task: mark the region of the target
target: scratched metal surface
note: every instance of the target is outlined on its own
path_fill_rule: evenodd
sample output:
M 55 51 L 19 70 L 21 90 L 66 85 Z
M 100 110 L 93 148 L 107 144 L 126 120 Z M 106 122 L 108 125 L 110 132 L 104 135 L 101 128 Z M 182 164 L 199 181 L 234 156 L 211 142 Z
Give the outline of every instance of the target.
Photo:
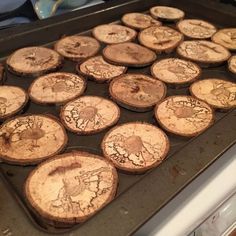
M 24 167 L 17 166 L 1 163 L 0 167 L 3 177 L 16 199 L 23 207 L 26 213 L 30 218 L 35 227 L 49 233 L 59 233 L 67 231 L 67 229 L 60 229 L 49 226 L 40 216 L 35 213 L 27 203 L 23 192 L 23 188 L 25 180 L 30 172 L 34 169 L 34 166 Z M 107 131 L 104 131 L 98 134 L 86 136 L 80 136 L 67 131 L 69 139 L 67 151 L 74 149 L 86 150 L 97 154 L 101 154 L 100 145 L 102 139 Z M 116 199 L 122 198 L 123 194 L 146 176 L 149 176 L 149 172 L 141 175 L 130 175 L 119 172 L 119 185 Z M 158 126 L 153 116 L 153 111 L 142 113 L 134 112 L 121 108 L 121 116 L 118 124 L 134 121 L 144 121 Z M 60 106 L 43 106 L 30 102 L 22 113 L 29 113 L 52 114 L 59 117 Z M 231 81 L 235 80 L 227 70 L 225 65 L 210 69 L 204 69 L 201 78 L 208 78 L 212 77 L 223 78 Z M 98 84 L 88 80 L 87 88 L 84 95 L 94 95 L 109 98 L 108 89 L 108 84 Z M 4 84 L 13 85 L 17 85 L 27 90 L 34 78 L 27 78 L 19 77 L 8 72 L 6 72 Z M 171 146 L 168 157 L 175 153 L 192 140 L 179 137 L 168 134 Z M 18 44 L 8 48 L 8 53 L 15 48 L 28 45 L 45 45 L 45 39 L 40 40 L 40 31 L 29 34 L 31 38 L 27 38 L 27 43 L 20 41 Z M 155 1 L 145 1 L 146 5 L 142 7 L 136 3 L 131 6 L 127 5 L 117 8 L 117 17 L 123 13 L 133 11 L 135 7 L 140 11 L 144 11 L 153 6 Z M 85 35 L 91 35 L 90 29 L 92 25 L 83 32 L 81 30 L 74 28 L 66 30 L 66 23 L 61 23 L 61 30 L 57 34 L 57 40 L 61 34 L 66 34 L 79 33 Z M 179 164 L 172 167 L 168 173 L 173 182 L 180 176 L 186 176 L 186 170 Z M 182 94 L 189 94 L 188 88 L 168 88 L 167 96 Z M 186 18 L 190 17 L 208 19 L 209 15 L 201 15 L 199 9 L 192 9 L 191 12 L 187 11 Z M 66 60 L 64 65 L 59 71 L 74 72 L 76 63 L 72 62 Z M 139 69 L 134 69 L 130 68 L 127 72 L 144 73 L 150 75 L 150 67 L 146 67 Z M 216 121 L 228 115 L 225 113 L 216 112 Z M 103 22 L 109 22 L 118 18 L 103 16 Z M 51 47 L 56 38 L 51 38 L 46 41 L 48 47 Z M 170 57 L 176 57 L 175 53 L 167 55 L 159 55 L 158 59 Z M 186 1 L 182 0 L 178 6 L 186 11 L 188 4 L 181 5 Z M 208 165 L 197 167 L 198 174 Z M 3 54 L 7 55 L 6 51 L 8 46 L 7 42 L 3 41 L 2 45 L 6 44 L 5 50 Z M 165 162 L 154 170 L 158 172 L 159 168 L 164 167 Z M 219 26 L 219 22 L 211 19 L 211 22 Z M 199 151 L 204 153 L 204 147 Z M 166 4 L 169 1 L 161 1 Z M 52 25 L 52 29 L 57 27 Z M 111 11 L 107 14 L 113 14 Z M 98 24 L 94 22 L 94 26 Z M 225 21 L 223 25 L 228 23 Z M 45 38 L 50 36 L 45 35 Z M 36 39 L 39 35 L 39 40 Z

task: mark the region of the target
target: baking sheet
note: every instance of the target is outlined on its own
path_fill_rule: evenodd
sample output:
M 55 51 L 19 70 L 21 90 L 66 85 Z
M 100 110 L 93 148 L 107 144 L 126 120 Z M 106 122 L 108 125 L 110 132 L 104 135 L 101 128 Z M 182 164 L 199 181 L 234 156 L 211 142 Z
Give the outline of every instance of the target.
M 146 221 L 153 214 L 172 198 L 182 187 L 191 181 L 191 179 L 202 171 L 222 153 L 234 143 L 236 139 L 235 121 L 235 111 L 227 113 L 216 112 L 216 118 L 219 122 L 203 134 L 194 139 L 188 139 L 169 135 L 171 146 L 170 152 L 166 161 L 158 167 L 153 170 L 141 175 L 131 175 L 119 173 L 119 185 L 116 199 L 97 215 L 93 217 L 96 221 L 92 219 L 85 223 L 74 227 L 70 231 L 75 229 L 79 232 L 88 232 L 89 229 L 105 230 L 109 227 L 112 229 L 117 228 L 121 222 L 128 222 L 122 229 L 112 231 L 120 235 L 125 235 L 132 232 L 131 227 L 134 230 Z M 91 35 L 90 29 L 98 24 L 118 20 L 123 13 L 134 11 L 145 11 L 152 6 L 156 5 L 158 1 L 146 1 L 140 6 L 140 1 L 136 0 L 129 3 L 122 1 L 115 7 L 106 10 L 106 14 L 102 11 L 74 19 L 70 19 L 71 28 L 67 28 L 68 20 L 55 21 L 50 25 L 44 26 L 44 28 L 30 29 L 35 32 L 26 32 L 16 36 L 19 40 L 11 43 L 5 39 L 1 39 L 0 46 L 3 50 L 2 55 L 6 55 L 13 50 L 24 46 L 35 45 L 46 45 L 51 47 L 54 41 L 64 34 L 68 35 L 78 33 L 87 35 Z M 24 182 L 28 174 L 35 167 L 22 167 L 1 163 L 0 167 L 3 177 L 20 203 L 37 228 L 50 233 L 56 233 L 68 231 L 64 229 L 57 229 L 50 226 L 41 219 L 41 217 L 34 213 L 31 208 L 26 202 L 23 191 Z M 101 154 L 100 145 L 102 139 L 106 132 L 105 131 L 98 134 L 86 136 L 81 136 L 68 132 L 69 139 L 67 151 L 74 149 L 86 150 L 97 154 Z M 121 117 L 118 124 L 134 121 L 143 121 L 157 125 L 153 115 L 153 111 L 142 113 L 137 113 L 121 108 Z M 190 1 L 178 1 L 178 7 L 186 11 L 186 18 L 191 17 L 210 20 L 208 16 L 212 17 L 211 22 L 219 26 L 219 19 L 214 21 L 214 16 L 215 12 L 203 15 L 199 14 L 200 8 L 193 7 L 187 11 L 186 10 Z M 31 113 L 52 114 L 58 116 L 60 110 L 60 106 L 43 106 L 30 102 L 23 113 Z M 226 69 L 226 65 L 210 69 L 203 69 L 202 78 L 213 77 L 222 78 L 235 81 L 231 74 Z M 85 95 L 95 95 L 109 98 L 108 89 L 108 84 L 98 84 L 89 80 L 87 86 Z M 7 72 L 5 84 L 14 85 L 27 89 L 33 80 L 30 78 L 22 78 Z M 158 189 L 166 180 L 163 181 L 164 176 L 155 182 L 155 178 L 150 177 L 155 173 L 160 176 L 164 168 L 172 184 L 166 187 L 164 193 L 159 191 L 157 196 L 152 196 L 152 191 L 156 191 L 154 187 Z M 129 208 L 138 202 L 138 197 L 143 197 L 141 193 L 137 188 L 145 189 L 149 185 L 151 186 L 145 194 L 157 202 L 145 200 L 142 205 L 147 209 L 142 209 L 141 205 L 137 205 L 133 216 Z M 196 143 L 201 143 L 201 136 L 208 137 L 212 142 L 215 138 L 219 141 L 211 147 L 209 143 L 199 149 Z M 167 96 L 179 94 L 188 94 L 188 89 L 184 88 L 178 89 L 168 88 Z M 64 65 L 60 71 L 75 72 L 75 62 L 65 61 Z M 146 67 L 141 69 L 129 69 L 127 73 L 141 73 L 150 74 L 150 67 Z M 226 120 L 230 120 L 232 127 L 229 132 L 223 133 L 225 126 L 218 131 L 217 126 L 222 127 L 222 123 L 230 124 Z M 98 224 L 107 218 L 112 213 L 109 226 Z M 192 146 L 191 159 L 186 164 L 187 149 Z M 199 154 L 209 157 L 201 162 L 194 156 Z M 173 53 L 168 55 L 159 55 L 158 59 L 177 56 Z M 184 153 L 181 160 L 177 165 L 178 156 L 180 152 Z M 228 20 L 222 18 L 222 26 L 227 26 Z M 141 182 L 149 179 L 149 183 L 140 187 Z M 192 166 L 193 170 L 185 168 L 184 164 Z M 87 17 L 93 18 L 93 22 L 88 22 Z M 119 212 L 114 206 L 119 203 Z M 160 1 L 167 5 L 170 1 Z M 77 22 L 83 27 L 75 27 Z M 49 31 L 58 33 L 48 35 Z M 91 221 L 95 226 L 89 227 Z M 213 133 L 218 132 L 218 137 Z M 119 219 L 119 224 L 114 220 Z M 127 204 L 129 200 L 133 204 Z M 101 19 L 96 22 L 96 18 Z M 215 150 L 209 150 L 210 147 Z M 130 191 L 133 193 L 129 196 Z M 218 145 L 216 149 L 214 145 Z M 195 154 L 194 148 L 197 150 Z

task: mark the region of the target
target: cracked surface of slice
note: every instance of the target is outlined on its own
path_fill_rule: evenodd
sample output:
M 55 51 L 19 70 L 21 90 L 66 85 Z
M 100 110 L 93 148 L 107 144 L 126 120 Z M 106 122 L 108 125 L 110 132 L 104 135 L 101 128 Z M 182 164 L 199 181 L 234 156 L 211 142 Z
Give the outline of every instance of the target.
M 84 36 L 74 35 L 72 36 L 68 36 L 61 39 L 56 43 L 54 47 L 56 51 L 64 57 L 71 60 L 76 61 L 80 61 L 92 56 L 93 56 L 99 52 L 100 46 L 99 42 L 95 39 L 91 37 L 87 36 Z
M 150 27 L 154 25 L 159 26 L 162 24 L 161 22 L 156 20 L 150 16 L 146 14 L 140 13 L 139 13 L 133 12 L 135 13 L 128 13 L 123 16 L 121 20 L 123 23 L 123 24 L 127 25 L 127 26 L 135 29 L 140 30 Z
M 119 120 L 120 116 L 120 109 L 116 104 L 109 100 L 101 97 L 93 96 L 84 96 L 67 103 L 61 110 L 60 116 L 63 123 L 67 129 L 73 132 L 80 134 L 87 134 L 96 133 L 101 131 L 115 124 Z
M 149 65 L 156 60 L 156 54 L 152 51 L 146 48 L 135 43 L 127 42 L 128 43 L 124 43 L 112 45 L 107 46 L 103 51 L 103 55 L 105 59 L 106 60 L 111 63 L 117 65 L 130 66 L 137 67 L 141 67 Z
M 42 74 L 54 71 L 60 67 L 62 63 L 62 59 L 60 55 L 55 51 L 51 49 L 43 47 L 26 47 L 17 50 L 8 57 L 6 62 L 8 70 L 9 70 L 13 73 L 23 76 L 38 76 Z
M 181 33 L 190 38 L 201 39 L 207 39 L 211 37 L 217 30 L 215 26 L 212 24 L 203 20 L 197 19 L 187 19 L 180 21 L 177 25 L 177 27 Z
M 41 115 L 23 115 L 25 116 L 20 116 L 7 121 L 0 127 L 0 158 L 4 161 L 11 163 L 18 164 L 22 165 L 33 164 L 37 163 L 61 152 L 64 148 L 67 143 L 67 136 L 64 128 L 55 118 L 51 116 Z
M 166 58 L 168 59 L 163 59 L 154 63 L 151 69 L 151 72 L 154 77 L 166 83 L 179 85 L 177 84 L 184 84 L 189 83 L 199 78 L 201 74 L 201 68 L 197 65 L 194 63 L 176 58 Z
M 132 29 L 125 26 L 113 24 L 103 24 L 105 25 L 100 25 L 94 28 L 92 33 L 95 38 L 100 41 L 107 44 L 114 44 L 131 41 L 136 38 L 137 33 L 136 32 L 136 31 Z
M 153 26 L 148 28 L 141 31 L 139 35 L 139 42 L 146 47 L 156 51 L 157 52 L 172 52 L 180 43 L 183 39 L 183 35 L 179 32 L 169 27 L 165 26 L 161 26 L 157 27 L 158 26 Z
M 77 66 L 77 71 L 82 74 L 91 78 L 98 82 L 102 82 L 109 81 L 115 77 L 125 73 L 127 69 L 127 68 L 123 66 L 119 66 L 113 65 L 105 61 L 102 56 L 95 56 L 97 57 L 93 57 L 87 60 L 81 64 Z
M 110 130 L 105 136 L 102 142 L 102 149 L 105 157 L 112 161 L 115 166 L 120 169 L 128 172 L 139 173 L 146 171 L 159 165 L 167 155 L 169 150 L 169 142 L 168 138 L 164 132 L 160 129 L 148 123 L 134 122 L 124 124 L 119 125 Z
M 235 107 L 236 107 L 236 83 L 234 83 L 224 80 L 212 78 L 208 79 L 201 80 L 196 82 L 191 85 L 190 90 L 191 94 L 197 98 L 204 101 L 210 105 L 215 108 L 224 109 L 229 109 Z
M 33 81 L 29 89 L 29 95 L 31 99 L 37 103 L 48 104 L 52 104 L 63 103 L 73 99 L 81 95 L 84 91 L 86 87 L 85 81 L 82 77 L 75 74 L 63 72 L 57 72 L 42 76 Z
M 149 110 L 162 99 L 166 96 L 166 87 L 164 83 L 149 76 L 142 74 L 125 74 L 118 77 L 113 80 L 110 84 L 109 91 L 112 98 L 120 105 L 128 109 L 138 111 L 145 111 Z
M 220 45 L 209 41 L 203 40 L 193 40 L 191 41 L 185 41 L 180 44 L 177 49 L 177 53 L 182 57 L 202 64 L 204 66 L 208 65 L 209 66 L 214 66 L 222 63 L 228 60 L 230 56 L 230 52 L 227 49 Z
M 154 6 L 156 7 L 152 7 L 150 10 L 151 15 L 156 19 L 159 19 L 165 21 L 177 21 L 183 19 L 185 14 L 183 11 L 177 8 L 164 6 Z
M 25 192 L 27 199 L 36 212 L 51 223 L 58 223 L 64 225 L 69 225 L 79 223 L 84 221 L 94 214 L 111 201 L 115 197 L 118 181 L 118 176 L 116 170 L 111 163 L 104 158 L 99 156 L 84 152 L 74 151 L 74 152 L 62 154 L 44 162 L 31 172 L 26 181 L 25 188 Z
M 229 59 L 228 64 L 228 68 L 232 73 L 236 75 L 236 55 L 234 56 L 233 56 Z
M 9 118 L 22 110 L 28 101 L 28 96 L 27 94 L 22 88 L 14 86 L 2 85 L 4 86 L 0 86 L 0 120 Z
M 221 45 L 229 49 L 230 50 L 235 51 L 236 49 L 236 28 L 224 28 L 226 29 L 221 29 L 215 33 L 212 37 L 212 41 Z
M 180 95 L 178 96 L 172 96 L 168 97 L 163 101 L 156 106 L 155 111 L 155 116 L 159 124 L 166 130 L 177 135 L 189 137 L 196 136 L 204 131 L 213 124 L 214 119 L 214 115 L 213 111 L 210 106 L 206 103 L 193 97 L 189 96 Z

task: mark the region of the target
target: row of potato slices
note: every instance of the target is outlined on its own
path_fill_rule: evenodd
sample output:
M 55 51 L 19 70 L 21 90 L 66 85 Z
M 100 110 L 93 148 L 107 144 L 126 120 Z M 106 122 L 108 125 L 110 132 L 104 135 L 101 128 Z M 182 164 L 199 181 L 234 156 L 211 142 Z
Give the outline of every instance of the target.
M 61 111 L 61 117 L 66 127 L 73 132 L 81 133 L 92 133 L 100 131 L 100 128 L 85 128 L 88 126 L 84 122 L 80 128 L 75 126 L 79 124 L 71 124 L 73 119 L 72 114 L 76 113 L 77 117 L 80 114 L 82 121 L 89 113 L 92 117 L 98 111 L 88 110 L 84 113 L 79 113 L 87 107 L 97 107 L 96 110 L 106 107 L 108 108 L 102 112 L 116 111 L 110 114 L 111 121 L 111 125 L 118 120 L 120 111 L 115 106 L 105 102 L 100 102 L 100 98 L 96 98 L 87 96 L 83 99 L 78 97 L 82 95 L 86 88 L 86 83 L 83 77 L 71 73 L 61 72 L 57 72 L 42 76 L 33 81 L 29 89 L 29 95 L 32 101 L 43 105 L 52 104 L 65 104 Z M 125 108 L 139 112 L 144 112 L 152 109 L 152 107 L 161 102 L 166 96 L 167 89 L 165 83 L 153 77 L 142 74 L 123 74 L 113 79 L 109 86 L 110 97 L 121 106 Z M 195 97 L 207 103 L 214 108 L 221 109 L 230 109 L 236 106 L 235 94 L 236 92 L 236 84 L 225 80 L 212 78 L 196 81 L 190 87 L 190 93 Z M 182 81 L 190 83 L 196 80 L 200 75 L 200 68 L 194 64 L 173 58 L 169 58 L 159 62 L 153 66 L 153 74 L 172 82 L 179 76 Z M 0 87 L 1 100 L 0 113 L 0 119 L 3 120 L 8 118 L 23 110 L 28 101 L 28 94 L 21 88 L 14 86 L 5 85 Z M 98 109 L 97 102 L 101 105 Z M 165 66 L 169 61 L 170 65 Z
M 118 70 L 122 72 L 126 70 L 125 66 L 142 67 L 152 64 L 156 59 L 156 55 L 151 49 L 157 52 L 172 52 L 178 45 L 177 53 L 183 57 L 197 62 L 204 66 L 215 66 L 229 59 L 230 54 L 227 49 L 220 45 L 220 41 L 217 41 L 218 44 L 204 40 L 195 40 L 182 42 L 183 36 L 181 33 L 167 26 L 161 26 L 156 20 L 152 21 L 152 17 L 141 13 L 130 13 L 123 16 L 122 21 L 131 24 L 135 24 L 147 27 L 139 33 L 139 42 L 146 47 L 130 42 L 137 36 L 136 31 L 125 26 L 112 24 L 102 25 L 95 27 L 93 31 L 93 36 L 103 43 L 114 45 L 107 46 L 103 51 L 103 56 L 106 60 L 106 62 L 101 58 L 96 57 L 92 59 L 87 64 L 83 64 L 84 68 L 80 67 L 83 73 L 88 67 L 93 68 L 97 65 L 107 67 L 110 63 L 121 66 Z M 95 39 L 91 37 L 74 35 L 62 39 L 57 42 L 54 47 L 57 52 L 52 50 L 40 47 L 31 47 L 18 50 L 7 59 L 7 65 L 9 70 L 19 75 L 27 76 L 28 75 L 37 75 L 59 69 L 62 64 L 62 56 L 70 60 L 81 61 L 98 53 L 100 46 L 99 42 Z M 191 34 L 193 38 L 198 38 L 205 39 L 217 34 L 221 37 L 214 37 L 219 38 L 226 44 L 225 46 L 232 50 L 236 48 L 236 44 L 235 36 L 236 28 L 225 29 L 216 33 L 216 28 L 209 23 L 201 20 L 190 19 L 184 20 L 178 23 L 178 28 Z M 161 10 L 161 15 L 181 15 L 178 9 L 171 9 L 167 8 L 167 12 L 164 12 L 166 8 L 154 7 L 151 11 L 152 15 Z M 235 74 L 236 69 L 236 57 L 232 57 L 229 61 L 229 70 Z M 95 77 L 98 81 L 107 80 L 100 74 L 100 78 Z M 149 27 L 152 23 L 154 26 Z
M 158 61 L 151 66 L 151 71 L 152 77 L 144 74 L 125 74 L 127 68 L 109 64 L 103 60 L 102 56 L 98 56 L 89 59 L 77 67 L 78 73 L 99 82 L 110 81 L 109 90 L 111 98 L 124 107 L 136 111 L 145 111 L 149 110 L 166 96 L 167 89 L 165 84 L 171 87 L 183 87 L 195 82 L 190 88 L 191 94 L 197 98 L 206 102 L 211 106 L 215 108 L 228 109 L 235 107 L 236 102 L 234 98 L 235 88 L 235 84 L 229 81 L 218 79 L 196 81 L 201 77 L 201 68 L 194 63 L 176 58 L 169 58 Z M 82 95 L 86 88 L 86 81 L 82 76 L 71 73 L 63 72 L 56 72 L 41 76 L 35 79 L 30 86 L 27 93 L 21 88 L 5 85 L 0 87 L 1 96 L 0 117 L 0 121 L 13 116 L 24 108 L 28 100 L 28 92 L 32 101 L 41 104 L 62 104 L 74 99 Z M 222 99 L 219 98 L 222 93 Z M 219 91 L 215 91 L 217 88 Z
M 161 22 L 154 19 L 149 15 L 141 13 L 129 13 L 122 16 L 122 21 L 126 26 L 114 24 L 99 25 L 93 29 L 92 34 L 96 39 L 86 36 L 80 36 L 76 35 L 63 38 L 55 44 L 54 49 L 62 56 L 68 59 L 76 61 L 81 61 L 97 54 L 100 48 L 100 44 L 97 40 L 106 44 L 112 44 L 103 50 L 103 55 L 105 59 L 113 64 L 124 66 L 134 66 L 136 67 L 150 65 L 156 58 L 155 53 L 147 49 L 151 49 L 158 53 L 163 52 L 172 52 L 178 46 L 177 52 L 180 56 L 197 62 L 204 66 L 215 66 L 229 59 L 230 53 L 226 48 L 233 51 L 236 50 L 236 41 L 235 36 L 236 32 L 236 28 L 221 29 L 218 32 L 215 26 L 210 23 L 203 20 L 193 19 L 186 19 L 178 22 L 176 27 L 180 32 L 167 26 L 162 26 Z M 8 68 L 15 73 L 26 76 L 29 75 L 36 75 L 54 70 L 61 66 L 62 62 L 62 58 L 55 52 L 47 50 L 44 48 L 32 47 L 18 50 L 9 57 L 7 61 Z M 159 6 L 153 7 L 150 11 L 151 15 L 155 18 L 174 20 L 179 20 L 184 18 L 184 12 L 178 9 Z M 131 43 L 137 36 L 137 32 L 133 28 L 142 30 L 139 34 L 138 40 L 143 46 Z M 213 42 L 204 40 L 199 40 L 183 41 L 183 34 L 188 38 L 197 39 L 207 39 L 211 38 Z M 232 71 L 236 70 L 234 63 L 230 61 L 229 69 Z
M 223 109 L 230 109 L 236 107 L 236 84 L 228 81 L 217 79 L 211 79 L 199 80 L 191 85 L 190 90 L 193 97 L 183 95 L 166 97 L 166 87 L 164 83 L 147 75 L 139 74 L 124 74 L 113 80 L 110 84 L 110 93 L 112 98 L 120 105 L 128 109 L 143 112 L 152 109 L 155 105 L 154 114 L 160 126 L 167 131 L 178 135 L 190 137 L 195 136 L 207 129 L 213 123 L 214 117 L 214 113 L 212 108 Z M 35 101 L 43 101 L 57 102 L 57 97 L 65 99 L 66 103 L 62 106 L 60 114 L 61 121 L 68 130 L 75 133 L 87 135 L 100 132 L 117 123 L 120 117 L 120 110 L 118 106 L 110 100 L 101 97 L 93 96 L 80 96 L 85 88 L 84 80 L 79 76 L 72 74 L 59 72 L 40 77 L 36 80 L 46 79 L 49 75 L 50 79 L 43 82 L 36 86 L 36 95 L 40 98 Z M 3 123 L 0 129 L 0 139 L 1 145 L 0 152 L 0 156 L 7 161 L 22 164 L 29 164 L 38 162 L 63 150 L 67 142 L 67 136 L 63 126 L 53 118 L 36 115 L 26 115 L 10 119 Z M 12 110 L 17 111 L 22 110 L 27 101 L 28 96 L 25 91 L 20 88 L 12 86 L 5 85 L 0 87 L 0 93 L 6 97 L 1 97 L 1 112 L 8 112 L 12 114 Z M 64 83 L 73 84 L 66 89 L 61 90 L 61 78 L 64 78 Z M 79 97 L 68 102 L 69 98 L 74 97 L 77 91 Z M 74 77 L 79 80 L 74 83 L 69 80 Z M 32 98 L 32 94 L 33 89 L 30 89 L 30 95 Z M 43 147 L 46 143 L 48 148 Z
M 167 26 L 156 26 L 150 27 L 142 31 L 139 36 L 139 41 L 146 47 L 130 42 L 126 42 L 127 36 L 129 40 L 131 40 L 125 26 L 117 25 L 104 25 L 94 28 L 105 28 L 105 31 L 102 37 L 110 39 L 117 42 L 122 39 L 122 43 L 117 43 L 109 45 L 103 49 L 103 56 L 107 63 L 119 66 L 143 67 L 151 64 L 157 59 L 156 52 L 172 52 L 177 47 L 177 52 L 180 57 L 197 62 L 203 67 L 210 66 L 216 66 L 228 60 L 229 69 L 232 73 L 236 73 L 235 62 L 236 64 L 236 57 L 234 56 L 230 59 L 231 54 L 227 49 L 220 45 L 206 40 L 200 40 L 182 41 L 183 38 L 181 33 Z M 18 75 L 27 76 L 37 76 L 41 74 L 57 70 L 62 66 L 63 62 L 61 55 L 68 59 L 81 62 L 82 61 L 97 54 L 100 49 L 100 43 L 95 39 L 88 36 L 83 36 L 76 35 L 66 37 L 58 41 L 55 46 L 55 51 L 42 47 L 30 47 L 19 49 L 7 58 L 7 66 L 10 71 Z M 103 33 L 103 29 L 98 29 L 99 34 Z

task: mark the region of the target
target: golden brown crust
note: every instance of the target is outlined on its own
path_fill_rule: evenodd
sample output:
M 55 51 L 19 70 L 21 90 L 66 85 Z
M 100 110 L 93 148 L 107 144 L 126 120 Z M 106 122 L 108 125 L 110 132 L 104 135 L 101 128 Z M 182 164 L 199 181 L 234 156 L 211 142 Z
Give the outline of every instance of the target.
M 2 92 L 2 97 L 0 94 L 0 120 L 4 120 L 7 119 L 20 112 L 26 105 L 28 103 L 29 97 L 25 90 L 19 87 L 15 86 L 12 86 L 4 85 L 0 87 L 0 91 L 3 88 L 16 89 L 20 91 L 24 94 L 24 100 L 20 102 L 20 106 L 19 104 L 19 100 L 18 102 L 17 99 L 19 95 L 15 97 L 15 99 L 8 94 L 5 96 L 7 94 L 3 94 Z M 9 103 L 16 102 L 18 103 L 17 107 L 19 108 L 13 110 L 11 113 L 7 112 L 8 106 L 9 108 L 8 100 L 9 102 Z M 2 111 L 6 111 L 7 113 L 3 114 L 5 113 Z M 14 94 L 16 93 L 15 91 Z M 15 100 L 17 101 L 14 101 Z
M 113 162 L 113 163 L 117 168 L 130 173 L 135 174 L 142 173 L 159 165 L 167 155 L 169 151 L 170 146 L 168 137 L 167 136 L 162 130 L 155 126 L 151 124 L 143 122 L 137 122 L 139 121 L 135 122 L 131 122 L 115 126 L 107 132 L 102 141 L 101 146 L 104 156 L 109 160 Z M 157 132 L 159 137 L 158 139 L 154 139 L 151 141 L 155 141 L 154 140 L 159 142 L 163 141 L 164 143 L 165 148 L 164 150 L 160 150 L 159 149 L 160 153 L 155 153 L 155 157 L 159 156 L 154 163 L 150 164 L 151 165 L 145 166 L 146 162 L 137 168 L 134 168 L 126 167 L 122 162 L 119 165 L 116 160 L 112 160 L 111 156 L 106 151 L 105 145 L 106 141 L 111 133 L 116 130 L 125 126 L 138 126 L 139 125 L 141 125 L 139 129 L 136 130 L 140 131 L 141 127 L 142 128 L 141 126 L 146 126 L 146 130 L 148 127 L 152 129 L 154 128 Z M 142 143 L 142 148 L 143 146 L 145 150 L 149 150 L 143 145 L 143 141 L 141 137 L 137 139 L 139 141 L 134 148 L 132 144 L 131 146 L 127 140 L 123 142 L 123 144 L 132 149 L 132 148 L 136 149 L 140 149 L 140 144 Z M 132 132 L 133 136 L 137 137 L 139 137 L 135 135 L 135 130 L 134 128 Z M 123 135 L 120 133 L 119 138 L 119 142 Z M 128 156 L 132 154 L 132 151 L 129 155 L 129 153 L 127 154 Z M 161 143 L 157 144 L 161 146 Z M 155 150 L 154 146 L 149 148 L 154 148 Z M 119 145 L 116 147 L 119 148 Z M 126 127 L 126 131 L 127 131 L 127 127 Z M 118 155 L 117 158 L 119 158 Z M 159 136 L 161 135 L 162 137 Z M 141 143 L 140 142 L 141 139 Z
M 193 137 L 198 135 L 203 132 L 211 126 L 214 122 L 214 111 L 207 103 L 203 102 L 202 101 L 191 96 L 180 95 L 176 95 L 174 96 L 168 97 L 156 105 L 156 106 L 154 110 L 155 117 L 160 126 L 165 130 L 176 135 L 178 135 L 186 137 Z M 192 130 L 194 129 L 191 129 L 191 132 L 185 133 L 187 132 L 177 131 L 168 127 L 171 125 L 167 125 L 163 123 L 162 119 L 159 118 L 158 111 L 159 106 L 172 98 L 181 98 L 183 97 L 189 99 L 194 99 L 194 100 L 204 104 L 205 107 L 210 111 L 211 117 L 211 119 L 208 119 L 208 125 L 200 130 L 193 132 Z M 166 111 L 165 112 L 166 117 L 168 115 Z
M 166 96 L 166 87 L 164 83 L 149 76 L 142 74 L 135 74 L 131 73 L 133 74 L 128 74 L 122 75 L 112 80 L 109 87 L 109 92 L 113 100 L 114 100 L 123 107 L 124 107 L 130 110 L 138 111 L 142 112 L 150 110 L 156 104 Z M 134 97 L 136 95 L 139 97 Z M 121 85 L 124 83 L 124 86 Z
M 124 43 L 112 45 L 110 45 L 104 48 L 103 53 L 105 60 L 112 64 L 119 65 L 137 67 L 143 67 L 149 65 L 154 61 L 156 60 L 156 54 L 152 51 L 151 50 L 137 44 L 127 42 L 129 43 Z
M 24 192 L 28 201 L 33 207 L 35 211 L 48 221 L 49 224 L 60 223 L 58 224 L 64 225 L 66 224 L 71 225 L 83 222 L 93 215 L 95 214 L 111 201 L 112 201 L 116 194 L 116 192 L 118 184 L 118 175 L 116 169 L 115 169 L 110 161 L 100 156 L 85 152 L 79 151 L 74 151 L 70 153 L 67 153 L 55 156 L 37 166 L 29 175 L 25 183 L 24 188 Z M 112 169 L 113 182 L 109 197 L 107 199 L 97 210 L 90 214 L 84 217 L 57 217 L 44 210 L 36 205 L 33 198 L 31 197 L 30 193 L 29 184 L 31 179 L 34 174 L 37 174 L 38 169 L 42 168 L 47 165 L 56 160 L 61 159 L 65 159 L 69 156 L 74 154 L 73 153 L 80 155 L 84 157 L 90 157 L 94 158 L 94 160 L 98 159 L 101 160 L 110 166 Z
M 75 133 L 83 135 L 88 135 L 100 132 L 116 124 L 120 117 L 120 110 L 118 106 L 113 102 L 109 100 L 102 97 L 94 96 L 85 96 L 78 98 L 69 102 L 62 107 L 60 114 L 61 121 L 66 128 L 68 130 Z M 111 120 L 107 120 L 109 116 Z M 74 113 L 71 112 L 75 109 Z M 108 106 L 109 103 L 109 108 Z
M 41 117 L 42 119 L 45 118 L 49 119 L 60 127 L 63 137 L 63 141 L 58 149 L 51 153 L 46 156 L 42 156 L 35 158 L 28 157 L 23 159 L 22 157 L 23 153 L 21 152 L 20 154 L 21 158 L 12 157 L 8 155 L 0 153 L 0 158 L 5 162 L 10 163 L 8 164 L 27 165 L 33 165 L 38 163 L 50 157 L 58 154 L 62 152 L 66 146 L 68 141 L 68 139 L 66 131 L 63 126 L 56 117 L 50 114 L 50 115 L 39 114 L 35 115 L 31 115 L 27 114 L 28 115 L 23 115 L 14 117 L 7 120 L 0 126 L 0 132 L 1 132 L 4 126 L 10 122 L 19 119 L 26 118 Z M 2 140 L 0 138 L 0 141 L 5 143 L 8 139 L 7 135 L 5 138 L 5 135 L 1 134 L 0 137 Z M 26 148 L 28 144 L 23 144 L 25 145 L 18 145 L 18 147 Z M 30 127 L 25 129 L 26 131 L 32 129 L 32 135 L 34 135 L 33 132 L 33 128 Z M 25 134 L 24 132 L 22 140 L 23 139 L 27 140 L 26 133 Z M 32 126 L 36 125 L 37 126 L 38 125 L 33 123 L 37 121 L 32 121 L 34 122 L 30 125 Z M 36 141 L 36 143 L 38 139 L 34 138 L 30 141 Z M 1 148 L 5 148 L 4 147 L 1 143 L 0 150 L 2 153 Z M 34 134 L 37 136 L 42 136 L 41 131 L 40 134 Z M 11 129 L 9 129 L 9 132 L 11 132 Z M 25 125 L 24 123 L 21 125 Z M 17 135 L 21 135 L 20 133 Z M 9 141 L 11 140 L 7 141 L 7 142 L 11 142 Z M 40 146 L 36 146 L 37 148 Z
M 100 25 L 94 28 L 92 32 L 93 36 L 98 40 L 104 43 L 109 44 L 115 44 L 133 41 L 135 39 L 137 35 L 136 31 L 132 29 L 125 26 L 113 24 L 103 24 L 105 25 Z

